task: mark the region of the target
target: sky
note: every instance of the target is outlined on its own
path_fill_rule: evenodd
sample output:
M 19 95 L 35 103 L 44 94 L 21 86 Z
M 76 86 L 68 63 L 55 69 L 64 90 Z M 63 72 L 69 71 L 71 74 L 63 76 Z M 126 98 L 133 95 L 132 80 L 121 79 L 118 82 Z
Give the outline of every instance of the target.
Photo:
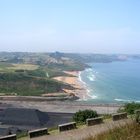
M 37 52 L 51 52 L 58 51 L 62 52 L 91 53 L 140 53 L 140 0 L 0 0 L 0 51 Z

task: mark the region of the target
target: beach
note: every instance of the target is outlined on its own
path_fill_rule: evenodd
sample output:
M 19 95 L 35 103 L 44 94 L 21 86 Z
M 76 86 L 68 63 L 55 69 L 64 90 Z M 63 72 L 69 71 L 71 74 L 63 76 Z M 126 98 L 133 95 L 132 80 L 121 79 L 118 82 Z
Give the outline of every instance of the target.
M 62 82 L 66 84 L 68 84 L 74 87 L 75 89 L 73 90 L 63 89 L 66 93 L 71 95 L 72 94 L 78 97 L 80 101 L 81 100 L 82 100 L 84 101 L 91 98 L 88 94 L 88 91 L 85 85 L 82 81 L 80 77 L 80 73 L 82 72 L 78 71 L 63 71 L 66 73 L 70 75 L 73 75 L 71 76 L 59 76 L 52 79 L 54 79 Z
M 88 97 L 88 92 L 87 90 L 84 82 L 82 82 L 79 71 L 71 71 L 69 72 L 65 71 L 65 73 L 72 75 L 70 76 L 63 76 L 55 77 L 56 80 L 69 84 L 75 88 L 74 90 L 70 90 L 62 89 L 66 92 L 59 94 L 68 94 L 68 96 L 72 94 L 73 94 L 79 98 L 78 100 L 71 100 L 65 99 L 63 96 L 63 100 L 58 100 L 58 93 L 55 93 L 53 96 L 53 101 L 52 99 L 52 95 L 51 93 L 46 97 L 45 93 L 43 97 L 31 96 L 11 96 L 4 97 L 2 95 L 0 99 L 1 107 L 4 106 L 2 105 L 6 106 L 23 108 L 38 109 L 45 112 L 49 112 L 68 113 L 74 113 L 80 110 L 91 109 L 91 110 L 95 110 L 100 114 L 110 114 L 118 112 L 116 111 L 122 106 L 118 104 L 106 104 L 102 103 L 88 104 L 88 102 L 79 102 L 81 101 L 85 101 L 92 98 L 89 95 Z

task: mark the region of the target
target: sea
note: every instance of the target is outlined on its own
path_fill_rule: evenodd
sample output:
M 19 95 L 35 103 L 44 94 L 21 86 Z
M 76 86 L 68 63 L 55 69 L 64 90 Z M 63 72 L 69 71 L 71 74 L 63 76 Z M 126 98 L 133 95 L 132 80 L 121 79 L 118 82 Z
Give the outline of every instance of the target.
M 90 97 L 90 99 L 86 99 L 85 101 L 89 103 L 119 103 L 136 102 L 140 103 L 140 59 L 130 59 L 126 61 L 119 61 L 108 63 L 90 63 L 91 68 L 89 68 L 85 70 L 80 73 L 80 79 L 83 83 L 87 90 L 87 93 Z

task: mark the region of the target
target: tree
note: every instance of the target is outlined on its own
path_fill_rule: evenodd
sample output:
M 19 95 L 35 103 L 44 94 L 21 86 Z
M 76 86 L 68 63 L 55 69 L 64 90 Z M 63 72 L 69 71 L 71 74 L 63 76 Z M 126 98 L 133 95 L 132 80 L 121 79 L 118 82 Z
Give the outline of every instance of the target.
M 85 120 L 89 118 L 93 118 L 98 117 L 98 115 L 96 111 L 90 110 L 84 110 L 82 111 L 80 110 L 74 114 L 73 119 L 75 122 L 80 123 L 84 123 L 87 121 Z

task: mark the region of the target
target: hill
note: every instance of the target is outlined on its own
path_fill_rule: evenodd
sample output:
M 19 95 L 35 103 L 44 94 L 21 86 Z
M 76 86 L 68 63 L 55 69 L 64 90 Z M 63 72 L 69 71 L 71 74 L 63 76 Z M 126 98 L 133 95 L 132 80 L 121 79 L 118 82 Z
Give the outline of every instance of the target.
M 30 76 L 25 73 L 0 73 L 0 92 L 3 93 L 8 94 L 12 94 L 14 93 L 18 95 L 22 95 L 26 96 L 30 95 L 34 95 L 38 96 L 45 93 L 62 92 L 63 92 L 62 89 L 65 88 L 72 88 L 71 86 L 67 85 L 64 84 L 51 79 L 47 79 L 43 78 Z
M 36 96 L 43 94 L 57 92 L 63 92 L 63 88 L 71 89 L 74 88 L 61 82 L 59 82 L 53 79 L 53 77 L 60 76 L 74 76 L 64 72 L 67 71 L 81 71 L 85 69 L 90 67 L 89 63 L 93 62 L 96 63 L 108 63 L 114 61 L 122 61 L 127 60 L 128 57 L 134 58 L 138 58 L 140 56 L 138 55 L 130 55 L 132 56 L 124 55 L 117 55 L 95 54 L 84 54 L 62 53 L 58 52 L 50 53 L 37 53 L 17 52 L 0 52 L 0 92 L 2 95 L 5 94 L 15 93 L 18 95 L 38 95 Z

